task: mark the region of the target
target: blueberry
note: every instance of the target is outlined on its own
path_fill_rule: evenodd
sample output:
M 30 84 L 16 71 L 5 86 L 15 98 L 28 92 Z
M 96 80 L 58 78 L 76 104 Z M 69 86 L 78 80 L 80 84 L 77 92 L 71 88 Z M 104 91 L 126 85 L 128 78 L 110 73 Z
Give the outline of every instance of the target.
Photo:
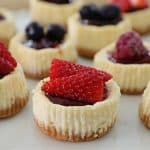
M 64 38 L 66 32 L 64 28 L 62 26 L 55 24 L 51 24 L 48 28 L 46 35 L 46 38 L 51 41 L 55 42 L 56 41 L 61 42 Z
M 121 12 L 119 7 L 115 5 L 106 5 L 100 8 L 100 9 L 103 20 L 109 20 L 107 21 L 117 19 L 121 17 Z
M 83 6 L 80 10 L 80 15 L 82 20 L 88 19 L 86 20 L 92 20 L 93 18 L 93 16 L 94 18 L 96 13 L 97 15 L 97 8 L 95 4 L 91 4 Z
M 44 37 L 44 31 L 43 27 L 39 24 L 35 22 L 33 22 L 29 24 L 26 28 L 26 35 L 29 40 L 38 41 L 42 38 Z

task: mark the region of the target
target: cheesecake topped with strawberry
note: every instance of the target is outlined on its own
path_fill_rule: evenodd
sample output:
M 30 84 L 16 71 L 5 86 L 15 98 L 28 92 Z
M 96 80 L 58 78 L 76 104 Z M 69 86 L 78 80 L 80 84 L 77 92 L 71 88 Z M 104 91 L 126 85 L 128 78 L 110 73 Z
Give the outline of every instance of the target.
M 103 136 L 108 133 L 113 126 L 115 122 L 119 103 L 120 95 L 120 90 L 117 84 L 113 80 L 111 75 L 107 73 L 90 67 L 86 67 L 81 65 L 58 59 L 53 59 L 50 70 L 50 76 L 39 83 L 35 89 L 33 93 L 33 110 L 35 121 L 38 126 L 42 131 L 50 136 L 60 140 L 76 142 L 81 141 L 87 141 L 96 139 Z
M 3 43 L 0 43 L 0 78 L 2 78 L 6 76 L 15 70 L 15 69 L 17 65 L 17 64 L 16 60 L 12 57 L 10 53 L 4 45 Z
M 42 87 L 42 89 L 49 98 L 52 99 L 53 103 L 57 104 L 61 103 L 59 104 L 70 106 L 74 105 L 76 106 L 94 104 L 97 102 L 103 101 L 107 96 L 107 91 L 105 86 L 105 82 L 106 82 L 112 78 L 113 77 L 109 74 L 102 71 L 99 71 L 95 69 L 89 67 L 85 67 L 81 65 L 74 64 L 66 61 L 54 59 L 52 63 L 50 71 L 50 81 L 46 82 Z
M 115 4 L 121 8 L 119 9 L 121 9 L 123 13 L 124 11 L 125 16 L 129 18 L 132 24 L 132 26 L 135 31 L 140 33 L 141 34 L 148 33 L 150 29 L 149 30 L 150 23 L 149 19 L 144 19 L 146 18 L 150 18 L 150 9 L 148 0 L 111 0 L 111 3 Z
M 3 43 L 0 43 L 0 118 L 4 118 L 12 116 L 21 111 L 28 101 L 28 91 L 26 81 L 24 76 L 23 71 L 20 64 L 18 64 L 6 47 L 5 47 Z

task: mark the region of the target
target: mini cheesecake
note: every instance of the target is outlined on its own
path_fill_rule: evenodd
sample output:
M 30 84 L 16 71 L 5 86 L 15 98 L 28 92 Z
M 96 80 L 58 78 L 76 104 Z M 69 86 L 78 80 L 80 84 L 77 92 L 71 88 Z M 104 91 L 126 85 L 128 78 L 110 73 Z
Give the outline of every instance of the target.
M 145 126 L 150 129 L 150 81 L 147 87 L 144 92 L 143 96 L 142 101 L 140 104 L 139 113 L 141 119 Z
M 43 80 L 38 84 L 33 93 L 33 112 L 36 124 L 42 132 L 46 134 L 59 140 L 70 141 L 74 142 L 94 140 L 107 134 L 114 125 L 117 117 L 117 112 L 119 104 L 120 94 L 120 90 L 117 84 L 112 80 L 110 75 L 104 72 L 98 71 L 95 69 L 90 68 L 60 60 L 53 60 L 50 71 L 50 77 Z
M 114 78 L 114 80 L 118 83 L 120 87 L 122 92 L 126 94 L 141 94 L 144 90 L 146 88 L 147 84 L 150 79 L 150 45 L 147 43 L 143 43 L 138 34 L 134 32 L 129 32 L 122 35 L 121 35 L 116 44 L 115 43 L 106 47 L 96 54 L 95 58 L 94 59 L 94 63 L 95 67 L 106 71 L 112 74 Z
M 20 64 L 16 63 L 16 61 L 15 60 L 3 45 L 4 44 L 0 43 L 0 118 L 4 118 L 12 116 L 21 111 L 28 101 L 28 91 L 26 81 L 21 67 Z
M 51 24 L 48 28 L 46 32 L 45 32 L 43 28 L 40 24 L 33 22 L 26 28 L 26 32 L 24 33 L 18 33 L 11 41 L 10 45 L 10 49 L 13 55 L 22 66 L 26 75 L 32 78 L 43 78 L 48 76 L 49 69 L 51 60 L 54 58 L 59 58 L 68 60 L 74 62 L 77 60 L 77 53 L 75 48 L 70 41 L 67 34 L 65 30 L 62 26 L 55 24 Z
M 30 0 L 31 10 L 31 15 L 33 20 L 39 22 L 45 26 L 47 26 L 52 23 L 56 23 L 65 26 L 67 25 L 67 21 L 69 17 L 77 11 L 78 7 L 74 2 L 75 1 L 67 0 Z
M 99 8 L 95 5 L 91 4 L 89 5 L 84 6 L 80 9 L 80 13 L 73 15 L 69 20 L 69 34 L 72 42 L 76 47 L 77 48 L 80 55 L 83 56 L 91 58 L 95 55 L 95 53 L 99 51 L 100 49 L 113 42 L 123 33 L 131 30 L 131 25 L 129 20 L 121 15 L 120 9 L 117 6 L 113 5 L 106 5 Z
M 138 0 L 133 0 L 135 1 L 131 0 L 128 1 L 124 0 L 112 0 L 112 3 L 117 3 L 115 4 L 119 5 L 123 12 L 124 12 L 125 16 L 129 18 L 132 24 L 133 30 L 134 30 L 139 33 L 141 34 L 148 33 L 150 30 L 150 23 L 149 19 L 144 19 L 146 18 L 150 18 L 150 10 L 149 5 L 147 0 L 142 0 L 144 1 Z
M 10 39 L 14 36 L 16 32 L 16 28 L 15 23 L 9 11 L 8 11 L 4 9 L 0 8 L 0 41 L 2 42 L 7 46 L 8 46 Z

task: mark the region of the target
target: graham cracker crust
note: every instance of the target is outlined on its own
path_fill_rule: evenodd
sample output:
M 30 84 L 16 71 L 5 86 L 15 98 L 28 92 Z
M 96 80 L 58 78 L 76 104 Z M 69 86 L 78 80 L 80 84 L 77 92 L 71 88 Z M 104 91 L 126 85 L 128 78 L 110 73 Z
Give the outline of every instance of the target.
M 78 52 L 80 56 L 85 57 L 91 59 L 93 58 L 96 53 L 95 51 L 87 49 L 79 48 L 77 48 Z
M 10 38 L 6 38 L 8 39 L 4 38 L 6 39 L 2 38 L 1 37 L 0 42 L 4 43 L 7 48 L 8 48 L 10 40 Z
M 136 28 L 132 29 L 136 32 L 137 32 L 142 35 L 145 35 L 150 33 L 150 26 L 144 29 L 134 29 Z
M 67 131 L 64 135 L 60 130 L 59 133 L 53 125 L 51 125 L 47 126 L 42 123 L 35 118 L 35 120 L 34 118 L 36 124 L 43 133 L 57 140 L 65 141 L 74 142 L 83 142 L 95 140 L 104 136 L 111 130 L 114 125 L 116 121 L 117 120 L 113 120 L 113 121 L 110 126 L 104 127 L 106 128 L 101 128 L 95 133 L 94 133 L 90 136 L 86 135 L 88 136 L 83 137 L 80 135 L 78 136 L 73 133 L 71 137 L 70 137 L 68 132 Z
M 130 95 L 139 95 L 143 93 L 144 89 L 142 90 L 134 89 L 130 90 L 132 89 L 121 89 L 121 93 L 123 94 Z
M 24 72 L 26 77 L 32 79 L 40 80 L 41 79 L 48 77 L 49 73 L 47 72 L 48 73 L 44 72 L 46 73 L 41 73 L 35 74 L 27 72 Z
M 27 104 L 28 100 L 28 95 L 24 98 L 16 98 L 15 103 L 10 106 L 6 109 L 4 110 L 0 110 L 0 118 L 5 118 L 10 117 L 15 115 L 22 110 L 25 105 Z
M 145 127 L 148 127 L 146 128 L 150 129 L 150 115 L 148 115 L 144 114 L 144 112 L 143 108 L 144 110 L 143 105 L 141 102 L 139 109 L 139 116 L 142 122 L 144 123 Z

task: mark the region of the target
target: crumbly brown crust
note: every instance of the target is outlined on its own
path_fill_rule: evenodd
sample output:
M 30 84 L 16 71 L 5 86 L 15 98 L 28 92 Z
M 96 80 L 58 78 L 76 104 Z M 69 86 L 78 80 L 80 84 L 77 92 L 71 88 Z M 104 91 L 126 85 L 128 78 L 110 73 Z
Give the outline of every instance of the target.
M 96 53 L 95 51 L 87 49 L 79 48 L 77 48 L 78 52 L 80 56 L 85 57 L 91 59 L 93 58 Z
M 2 39 L 1 37 L 0 41 L 4 43 L 7 48 L 9 46 L 10 38 L 5 39 L 7 38 L 3 39 L 5 38 Z
M 144 115 L 144 111 L 143 104 L 141 102 L 139 109 L 139 116 L 141 120 L 144 124 L 146 127 L 150 129 L 150 114 L 149 116 L 145 114 Z
M 104 127 L 106 128 L 101 128 L 95 133 L 94 133 L 90 136 L 81 137 L 80 135 L 78 136 L 73 133 L 71 137 L 69 137 L 69 135 L 66 131 L 65 136 L 62 132 L 58 132 L 54 126 L 53 125 L 47 126 L 44 125 L 44 123 L 42 123 L 35 118 L 36 119 L 34 119 L 37 126 L 39 127 L 41 131 L 47 135 L 52 137 L 58 140 L 67 141 L 74 142 L 78 142 L 89 141 L 97 139 L 102 137 L 108 133 L 112 128 L 114 125 L 116 120 L 113 121 L 110 126 Z
M 132 95 L 139 95 L 143 93 L 144 89 L 143 90 L 133 89 L 121 89 L 121 93 L 123 94 Z
M 148 28 L 142 29 L 132 29 L 135 31 L 141 34 L 141 35 L 145 35 L 149 33 L 150 33 L 150 25 Z
M 0 118 L 5 118 L 10 117 L 15 115 L 22 110 L 25 105 L 27 104 L 28 100 L 28 94 L 26 97 L 22 98 L 16 98 L 16 99 L 15 103 L 10 106 L 6 109 L 4 110 L 0 110 Z
M 35 74 L 27 72 L 24 72 L 26 77 L 29 78 L 37 80 L 44 79 L 42 78 L 48 77 L 48 72 L 46 73 L 42 72 L 44 73 Z

